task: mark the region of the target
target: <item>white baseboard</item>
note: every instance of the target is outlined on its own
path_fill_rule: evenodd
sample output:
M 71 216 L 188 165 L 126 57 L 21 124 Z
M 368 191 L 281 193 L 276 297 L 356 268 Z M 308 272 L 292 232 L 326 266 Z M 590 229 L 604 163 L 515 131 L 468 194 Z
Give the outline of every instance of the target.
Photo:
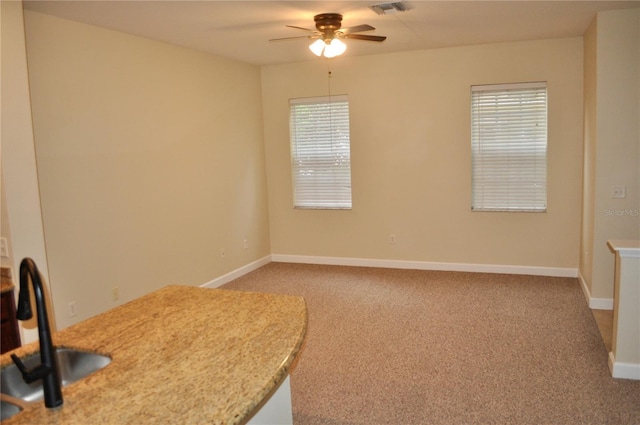
M 526 266 L 498 265 L 455 263 L 425 262 L 419 261 L 390 260 L 336 257 L 308 256 L 277 254 L 272 254 L 271 258 L 273 262 L 283 262 L 313 264 L 369 267 L 405 269 L 472 272 L 550 276 L 555 277 L 578 277 L 578 270 L 571 268 L 561 268 Z
M 221 286 L 229 282 L 253 271 L 271 262 L 271 256 L 269 255 L 246 265 L 204 284 L 200 285 L 200 287 L 212 288 L 216 288 Z
M 609 355 L 609 361 L 608 359 L 609 368 L 614 378 L 630 379 L 635 380 L 640 380 L 640 364 L 628 363 L 620 362 L 616 362 L 613 352 L 610 352 Z
M 612 310 L 614 309 L 613 304 L 614 304 L 614 300 L 613 299 L 601 298 L 595 298 L 591 297 L 589 301 L 589 306 L 591 309 L 600 310 Z
M 460 263 L 449 263 L 374 259 L 339 257 L 305 256 L 299 255 L 271 254 L 199 286 L 210 288 L 216 288 L 255 270 L 271 262 L 280 262 L 361 267 L 369 267 L 402 269 L 448 271 L 473 272 L 507 274 L 532 275 L 559 277 L 578 277 L 578 269 L 528 266 L 496 265 Z M 589 292 L 582 278 L 581 279 L 583 291 Z M 602 307 L 596 307 L 602 309 L 613 309 L 613 300 L 603 300 L 612 302 L 610 308 Z
M 613 310 L 614 304 L 614 300 L 611 298 L 597 298 L 591 297 L 591 294 L 586 282 L 582 275 L 579 273 L 578 277 L 584 294 L 590 309 L 603 310 Z

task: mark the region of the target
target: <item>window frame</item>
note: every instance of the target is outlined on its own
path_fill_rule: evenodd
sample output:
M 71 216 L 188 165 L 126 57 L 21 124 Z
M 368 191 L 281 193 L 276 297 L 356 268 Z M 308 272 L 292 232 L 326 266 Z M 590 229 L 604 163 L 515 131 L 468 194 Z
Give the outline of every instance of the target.
M 548 181 L 548 87 L 546 80 L 537 82 L 481 85 L 472 85 L 470 90 L 471 102 L 471 210 L 481 212 L 531 212 L 542 213 L 547 211 Z
M 300 209 L 352 210 L 351 163 L 350 125 L 348 95 L 332 95 L 328 96 L 289 99 L 289 123 L 293 208 Z

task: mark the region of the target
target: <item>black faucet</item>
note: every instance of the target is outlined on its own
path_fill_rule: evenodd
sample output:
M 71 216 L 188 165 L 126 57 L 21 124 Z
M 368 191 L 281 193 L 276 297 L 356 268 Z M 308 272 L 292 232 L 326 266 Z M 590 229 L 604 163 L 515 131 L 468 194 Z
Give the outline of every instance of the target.
M 39 379 L 43 381 L 44 400 L 46 408 L 56 408 L 63 404 L 59 371 L 57 361 L 56 353 L 53 345 L 46 307 L 45 296 L 39 272 L 35 263 L 31 258 L 24 258 L 20 265 L 20 289 L 17 313 L 17 320 L 27 320 L 33 317 L 30 300 L 29 279 L 33 285 L 37 311 L 38 330 L 40 349 L 41 364 L 30 370 L 26 368 L 20 359 L 14 354 L 10 356 L 21 372 L 25 383 L 31 383 Z

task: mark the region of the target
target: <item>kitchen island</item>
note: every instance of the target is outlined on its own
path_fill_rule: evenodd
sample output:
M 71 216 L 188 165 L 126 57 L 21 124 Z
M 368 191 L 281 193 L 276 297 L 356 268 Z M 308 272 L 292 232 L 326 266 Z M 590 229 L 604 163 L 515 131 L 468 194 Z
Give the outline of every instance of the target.
M 55 345 L 108 355 L 112 361 L 106 367 L 63 389 L 64 405 L 57 409 L 46 409 L 40 400 L 2 424 L 164 424 L 169 423 L 192 424 L 243 424 L 252 418 L 284 381 L 287 386 L 289 370 L 303 344 L 307 323 L 307 309 L 302 297 L 178 286 L 169 286 L 53 334 Z M 23 356 L 38 350 L 37 341 L 12 352 Z M 0 365 L 4 366 L 11 362 L 9 354 L 0 357 Z

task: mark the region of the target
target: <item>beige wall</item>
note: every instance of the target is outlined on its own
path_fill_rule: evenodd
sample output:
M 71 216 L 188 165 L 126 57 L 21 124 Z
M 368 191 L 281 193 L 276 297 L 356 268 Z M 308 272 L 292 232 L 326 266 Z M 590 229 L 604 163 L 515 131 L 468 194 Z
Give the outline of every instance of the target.
M 0 178 L 0 234 L 2 237 L 7 239 L 8 257 L 0 257 L 0 265 L 3 267 L 7 267 L 14 268 L 12 250 L 11 234 L 9 224 L 9 216 L 7 207 L 6 196 L 4 185 L 4 179 Z M 13 272 L 17 275 L 18 271 L 16 270 Z
M 293 210 L 292 203 L 288 124 L 288 98 L 328 94 L 327 62 L 316 61 L 259 68 L 144 39 L 26 11 L 27 42 L 38 167 L 50 273 L 59 327 L 64 327 L 118 304 L 111 300 L 112 288 L 119 286 L 122 302 L 172 282 L 196 286 L 272 253 L 277 254 L 576 269 L 579 263 L 583 277 L 596 273 L 598 212 L 596 187 L 608 187 L 600 178 L 595 140 L 601 146 L 601 85 L 592 81 L 601 75 L 601 29 L 610 32 L 627 14 L 609 15 L 582 38 L 497 44 L 363 57 L 345 56 L 332 61 L 331 91 L 350 95 L 354 209 L 350 211 Z M 547 214 L 470 212 L 469 85 L 548 80 L 549 94 L 549 129 L 548 210 Z M 606 65 L 613 76 L 624 64 L 620 56 Z M 69 318 L 66 307 L 71 300 L 77 303 L 78 317 Z M 588 282 L 595 296 L 609 296 L 608 290 Z M 623 167 L 626 180 L 634 178 L 633 165 Z M 585 196 L 582 200 L 582 157 L 585 167 Z M 639 190 L 627 183 L 627 196 Z M 597 55 L 598 73 L 590 68 Z M 389 244 L 390 233 L 396 235 L 396 244 Z M 583 154 L 583 94 L 585 150 Z M 264 153 L 269 197 L 267 202 Z
M 24 12 L 37 160 L 50 273 L 60 329 L 167 284 L 200 285 L 270 254 L 262 131 L 260 68 L 170 45 L 28 11 Z M 77 317 L 68 317 L 67 304 L 76 300 Z M 120 301 L 112 301 L 112 288 L 119 287 Z
M 37 264 L 45 286 L 50 286 L 48 271 L 48 265 L 42 221 L 40 197 L 37 176 L 29 90 L 22 3 L 18 1 L 1 1 L 0 5 L 1 17 L 1 45 L 2 57 L 1 80 L 1 102 L 2 192 L 2 234 L 8 238 L 13 256 L 12 261 L 2 262 L 11 266 L 17 279 L 20 261 L 23 257 L 31 257 Z M 26 322 L 20 322 L 23 343 L 38 339 L 35 314 L 33 319 Z M 52 315 L 51 307 L 48 312 Z
M 608 239 L 640 239 L 640 48 L 640 8 L 599 13 L 596 20 L 591 26 L 585 38 L 585 70 L 586 77 L 585 92 L 585 114 L 585 154 L 585 199 L 589 200 L 584 206 L 586 210 L 582 233 L 582 252 L 580 273 L 593 299 L 612 299 L 614 280 L 614 256 L 605 244 Z M 626 199 L 611 199 L 611 189 L 613 185 L 626 187 Z
M 597 40 L 597 16 L 584 34 L 584 146 L 583 169 L 583 199 L 581 233 L 580 266 L 580 274 L 584 283 L 589 285 L 588 289 L 590 294 L 591 289 L 593 256 L 593 236 L 595 207 L 594 206 L 594 189 L 596 180 L 595 171 L 597 130 L 596 125 L 596 86 Z
M 297 210 L 292 208 L 292 199 L 288 123 L 288 98 L 327 95 L 327 64 L 321 61 L 264 67 L 262 71 L 263 97 L 272 253 L 276 254 L 542 267 L 577 269 L 579 260 L 582 178 L 583 38 L 563 39 L 476 46 L 363 57 L 344 56 L 332 62 L 332 94 L 348 94 L 350 99 L 353 205 L 352 211 Z M 470 85 L 548 80 L 549 106 L 548 213 L 511 213 L 471 212 L 470 101 Z M 397 244 L 389 244 L 390 233 L 396 234 Z

